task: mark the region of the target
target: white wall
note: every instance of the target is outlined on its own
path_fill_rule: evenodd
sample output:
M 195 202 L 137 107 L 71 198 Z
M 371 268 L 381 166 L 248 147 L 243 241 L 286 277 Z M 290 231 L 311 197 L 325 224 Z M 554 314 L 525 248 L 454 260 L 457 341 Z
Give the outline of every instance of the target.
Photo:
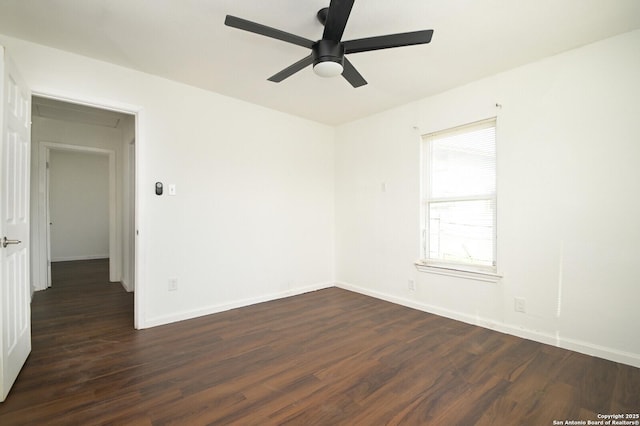
M 336 276 L 343 286 L 439 314 L 553 344 L 640 366 L 640 308 L 640 263 L 636 258 L 640 237 L 640 131 L 639 120 L 640 78 L 640 31 L 635 31 L 516 69 L 338 128 L 336 150 Z M 497 115 L 498 229 L 498 269 L 505 277 L 496 284 L 417 272 L 413 264 L 419 257 L 420 135 L 487 118 Z M 514 297 L 526 298 L 526 314 L 514 312 Z M 408 291 L 408 279 L 416 279 L 417 291 Z M 387 192 L 381 192 L 381 182 L 387 182 Z
M 136 296 L 143 290 L 140 328 L 323 286 L 336 279 L 345 287 L 480 325 L 640 366 L 640 341 L 637 337 L 640 264 L 633 258 L 640 236 L 639 169 L 636 164 L 640 156 L 637 100 L 640 96 L 639 30 L 485 79 L 336 129 L 155 77 L 0 35 L 34 91 L 138 110 L 139 127 L 136 142 L 140 266 Z M 498 267 L 504 278 L 496 284 L 418 273 L 412 263 L 419 257 L 419 135 L 498 115 Z M 157 197 L 153 193 L 154 181 L 177 184 L 178 195 Z M 526 298 L 527 314 L 514 313 L 513 297 Z M 179 291 L 167 292 L 167 279 L 178 277 Z M 417 292 L 409 293 L 406 280 L 417 279 Z
M 312 122 L 161 78 L 1 35 L 0 42 L 6 47 L 34 92 L 138 111 L 138 133 L 136 137 L 138 248 L 140 254 L 136 285 L 138 327 L 151 326 L 333 284 L 334 226 L 333 155 L 334 129 Z M 177 196 L 155 196 L 155 181 L 176 184 Z M 178 291 L 168 292 L 168 279 L 178 278 Z
M 50 194 L 51 241 L 51 261 L 61 261 L 104 258 L 109 258 L 109 164 L 107 155 L 89 154 L 79 152 L 51 150 L 49 162 L 50 178 L 49 182 Z

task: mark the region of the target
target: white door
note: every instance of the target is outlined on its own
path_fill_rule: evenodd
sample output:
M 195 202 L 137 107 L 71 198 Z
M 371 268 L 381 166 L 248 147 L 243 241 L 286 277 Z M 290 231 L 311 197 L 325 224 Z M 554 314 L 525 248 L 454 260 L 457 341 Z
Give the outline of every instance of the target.
M 20 370 L 24 364 L 31 349 L 29 259 L 29 187 L 31 95 L 29 90 L 17 74 L 15 67 L 0 45 L 0 94 L 2 98 L 0 105 L 0 145 L 0 311 L 0 323 L 2 331 L 0 358 L 0 401 L 4 401 Z

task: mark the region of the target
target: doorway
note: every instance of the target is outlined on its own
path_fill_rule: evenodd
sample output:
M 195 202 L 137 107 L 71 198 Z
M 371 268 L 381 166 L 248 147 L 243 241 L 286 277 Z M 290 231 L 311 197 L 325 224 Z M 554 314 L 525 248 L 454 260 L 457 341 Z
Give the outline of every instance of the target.
M 51 262 L 109 257 L 109 281 L 121 283 L 125 290 L 133 292 L 135 288 L 135 151 L 136 119 L 134 115 L 38 96 L 32 96 L 31 221 L 31 242 L 32 246 L 31 267 L 33 291 L 44 290 L 52 285 L 51 272 Z M 102 191 L 108 207 L 105 241 L 98 241 L 98 229 L 82 232 L 80 223 L 90 227 L 93 219 L 96 227 L 102 226 L 88 209 L 81 210 L 79 206 L 60 206 L 66 197 L 65 191 L 83 191 L 83 198 L 89 203 L 99 203 L 101 198 L 98 192 Z M 94 170 L 81 170 L 78 161 L 83 157 L 94 159 Z M 74 175 L 65 185 L 52 179 L 52 172 L 55 176 Z M 101 184 L 95 179 L 99 169 L 106 173 L 107 184 Z M 52 219 L 52 211 L 58 215 L 58 223 Z M 70 167 L 79 168 L 74 171 L 64 169 Z M 52 197 L 58 196 L 58 205 Z M 100 158 L 106 171 L 101 169 Z M 57 244 L 56 249 L 52 251 L 52 244 Z M 75 220 L 79 226 L 72 227 Z M 85 240 L 83 245 L 78 240 Z

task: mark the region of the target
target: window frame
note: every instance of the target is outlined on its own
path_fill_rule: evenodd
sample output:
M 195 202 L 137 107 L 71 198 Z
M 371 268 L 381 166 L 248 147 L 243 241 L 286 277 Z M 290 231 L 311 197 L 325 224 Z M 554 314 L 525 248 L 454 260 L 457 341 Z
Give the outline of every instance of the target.
M 421 215 L 421 252 L 420 259 L 415 265 L 420 271 L 495 282 L 502 277 L 498 274 L 497 225 L 497 189 L 497 116 L 486 119 L 443 130 L 422 135 L 421 140 L 421 201 L 420 205 Z M 496 162 L 495 169 L 495 188 L 492 194 L 485 194 L 469 196 L 447 197 L 433 197 L 431 191 L 433 147 L 432 141 L 442 135 L 451 136 L 482 129 L 494 127 L 496 147 L 495 156 Z M 493 202 L 494 207 L 493 222 L 493 265 L 479 265 L 466 262 L 429 258 L 430 242 L 430 204 L 442 202 L 485 201 Z

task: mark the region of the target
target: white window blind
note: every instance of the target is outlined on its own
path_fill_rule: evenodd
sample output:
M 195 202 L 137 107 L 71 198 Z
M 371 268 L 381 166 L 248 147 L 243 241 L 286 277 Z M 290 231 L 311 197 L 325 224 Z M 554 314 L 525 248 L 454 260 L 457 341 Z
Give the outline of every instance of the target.
M 428 264 L 452 267 L 459 266 L 482 270 L 495 271 L 496 263 L 496 145 L 495 118 L 450 130 L 424 136 L 425 168 L 424 172 L 425 190 L 423 210 L 425 219 L 423 236 L 424 260 Z

